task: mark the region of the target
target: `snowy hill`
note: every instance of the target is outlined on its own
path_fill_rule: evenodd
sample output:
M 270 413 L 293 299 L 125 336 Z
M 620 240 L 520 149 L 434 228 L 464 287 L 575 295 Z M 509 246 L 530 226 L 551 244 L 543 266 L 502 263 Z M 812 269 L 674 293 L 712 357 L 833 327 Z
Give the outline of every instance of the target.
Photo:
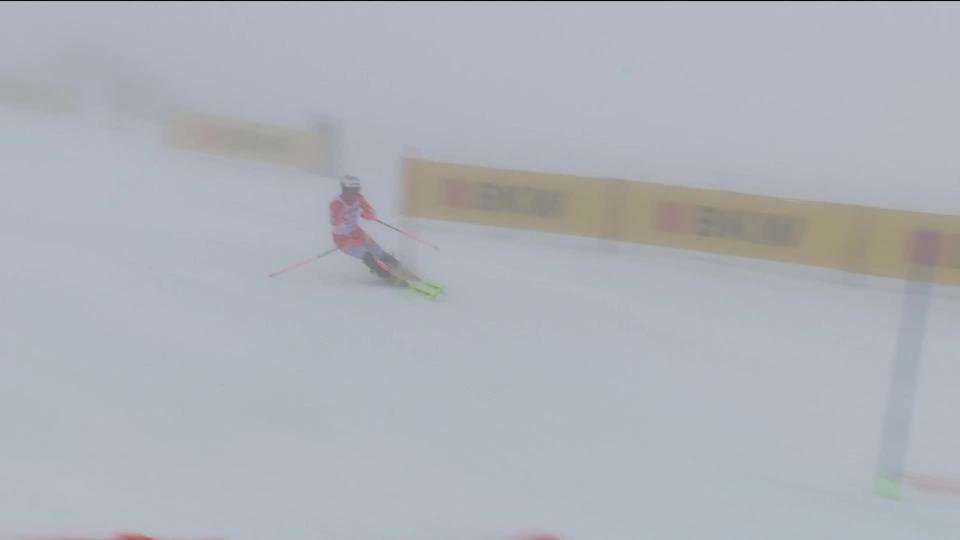
M 338 253 L 274 280 L 266 274 L 331 245 L 325 210 L 334 186 L 311 176 L 238 167 L 160 148 L 153 141 L 33 119 L 0 123 L 0 254 L 0 429 L 0 533 L 93 534 L 129 529 L 157 535 L 226 537 L 231 539 L 436 540 L 502 539 L 526 530 L 550 530 L 570 540 L 714 539 L 957 539 L 960 517 L 956 500 L 915 498 L 893 503 L 870 494 L 901 300 L 898 285 L 852 286 L 642 248 L 616 253 L 429 226 L 422 231 L 443 250 L 418 253 L 419 270 L 448 284 L 448 294 L 431 303 L 381 285 L 355 261 Z M 939 448 L 919 447 L 912 458 L 940 470 L 957 472 L 956 388 L 960 300 L 947 295 L 934 299 L 928 334 L 917 438 L 943 443 Z M 407 239 L 374 224 L 367 229 L 387 247 L 399 250 Z M 373 184 L 371 201 L 389 211 L 391 186 Z

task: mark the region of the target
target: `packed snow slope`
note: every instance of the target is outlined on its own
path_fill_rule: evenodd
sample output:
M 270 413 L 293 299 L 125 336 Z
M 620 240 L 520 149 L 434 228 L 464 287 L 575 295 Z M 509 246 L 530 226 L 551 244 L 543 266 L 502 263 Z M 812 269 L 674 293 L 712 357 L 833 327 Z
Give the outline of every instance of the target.
M 325 206 L 337 190 L 329 180 L 201 157 L 162 148 L 154 140 L 19 117 L 0 123 L 0 532 L 8 534 L 100 534 L 129 529 L 157 535 L 222 537 L 237 540 L 460 540 L 505 538 L 524 531 L 551 531 L 569 540 L 714 539 L 824 539 L 915 540 L 960 538 L 960 507 L 955 500 L 908 497 L 896 503 L 870 494 L 902 297 L 900 284 L 877 280 L 815 279 L 745 263 L 646 248 L 610 250 L 524 236 L 424 225 L 419 230 L 442 249 L 418 251 L 420 272 L 447 283 L 448 293 L 433 303 L 382 285 L 356 261 L 338 253 L 273 280 L 267 274 L 331 246 Z M 957 470 L 956 403 L 959 300 L 945 293 L 933 299 L 928 329 L 912 461 L 935 472 Z M 396 220 L 387 180 L 368 178 L 370 198 L 387 220 Z M 397 252 L 408 239 L 373 223 L 367 231 Z

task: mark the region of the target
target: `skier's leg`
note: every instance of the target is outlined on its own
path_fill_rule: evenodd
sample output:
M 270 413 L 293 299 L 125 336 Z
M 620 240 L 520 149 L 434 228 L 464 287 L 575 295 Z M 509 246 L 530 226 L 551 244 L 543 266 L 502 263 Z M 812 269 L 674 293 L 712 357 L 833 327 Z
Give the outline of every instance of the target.
M 363 262 L 370 270 L 383 279 L 392 282 L 403 281 L 393 274 L 394 267 L 383 261 L 376 255 L 379 247 L 374 242 L 373 246 L 366 244 L 351 246 L 348 252 L 349 254 L 362 260 Z M 380 254 L 384 253 L 382 249 L 379 249 Z
M 403 278 L 393 273 L 400 269 L 399 262 L 389 254 L 378 244 L 362 231 L 343 249 L 347 254 L 359 259 L 373 272 L 380 277 L 391 282 L 406 282 Z
M 367 251 L 362 258 L 365 265 L 381 278 L 389 280 L 393 277 L 386 267 L 380 265 L 384 264 L 379 262 L 370 251 Z
M 392 254 L 384 252 L 380 259 L 384 262 L 388 264 L 392 268 L 398 268 L 401 266 L 400 263 Z
M 392 254 L 387 252 L 374 240 L 370 237 L 366 235 L 365 245 L 370 252 L 379 260 L 385 263 L 393 270 L 401 270 L 402 266 L 398 260 Z
M 411 280 L 418 280 L 420 279 L 402 265 L 393 254 L 386 252 L 376 241 L 367 236 L 367 247 L 374 256 L 380 261 L 386 264 L 392 274 L 402 281 L 408 282 Z
M 365 242 L 365 246 L 374 257 L 388 266 L 391 271 L 399 271 L 403 269 L 399 261 L 391 254 L 387 252 L 374 240 L 367 235 Z
M 384 249 L 374 240 L 370 237 L 366 236 L 365 240 L 364 247 L 378 259 L 382 260 L 385 262 L 390 262 L 390 259 L 395 260 L 388 256 Z

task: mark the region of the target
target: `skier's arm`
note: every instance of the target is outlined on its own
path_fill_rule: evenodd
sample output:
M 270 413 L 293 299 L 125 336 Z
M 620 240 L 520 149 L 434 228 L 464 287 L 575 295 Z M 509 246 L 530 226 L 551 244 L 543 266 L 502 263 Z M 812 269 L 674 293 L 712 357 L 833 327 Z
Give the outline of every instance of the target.
M 345 244 L 347 237 L 340 233 L 340 229 L 344 223 L 344 209 L 342 203 L 339 201 L 333 201 L 330 205 L 330 220 L 333 230 L 334 241 L 338 248 L 342 249 Z
M 359 199 L 360 204 L 362 209 L 361 215 L 364 219 L 368 220 L 372 220 L 376 219 L 376 212 L 366 199 L 361 195 Z

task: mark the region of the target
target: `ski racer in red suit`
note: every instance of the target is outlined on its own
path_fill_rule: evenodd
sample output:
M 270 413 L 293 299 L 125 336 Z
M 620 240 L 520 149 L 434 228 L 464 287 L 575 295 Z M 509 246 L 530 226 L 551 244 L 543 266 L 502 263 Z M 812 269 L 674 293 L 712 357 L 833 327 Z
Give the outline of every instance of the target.
M 330 203 L 330 219 L 334 241 L 339 250 L 363 261 L 368 268 L 382 278 L 390 281 L 394 279 L 391 269 L 399 269 L 399 262 L 390 254 L 385 252 L 359 225 L 359 219 L 376 220 L 376 212 L 361 192 L 361 182 L 355 176 L 346 176 L 341 179 L 341 194 Z

